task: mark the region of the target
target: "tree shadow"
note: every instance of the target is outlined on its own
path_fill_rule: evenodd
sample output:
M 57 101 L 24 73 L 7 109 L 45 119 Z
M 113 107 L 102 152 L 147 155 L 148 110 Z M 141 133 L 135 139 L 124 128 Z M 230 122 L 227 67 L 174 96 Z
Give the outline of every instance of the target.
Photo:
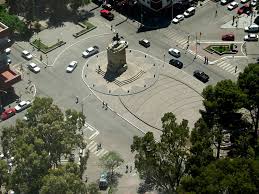
M 109 186 L 115 187 L 116 188 L 118 186 L 119 178 L 121 178 L 123 175 L 119 173 L 115 172 L 114 171 L 113 175 L 110 173 L 108 173 Z

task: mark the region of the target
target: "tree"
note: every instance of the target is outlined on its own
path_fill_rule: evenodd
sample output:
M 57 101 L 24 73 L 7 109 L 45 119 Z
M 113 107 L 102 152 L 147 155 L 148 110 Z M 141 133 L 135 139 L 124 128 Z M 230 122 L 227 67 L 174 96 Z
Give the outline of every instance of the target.
M 244 101 L 244 107 L 249 111 L 252 122 L 254 134 L 254 140 L 256 143 L 258 136 L 259 114 L 259 68 L 258 64 L 250 64 L 245 68 L 244 72 L 239 74 L 238 81 L 237 80 L 238 85 L 241 89 L 246 95 L 246 99 Z
M 204 166 L 202 170 L 200 175 L 196 177 L 187 176 L 182 180 L 182 184 L 179 190 L 184 193 L 187 192 L 204 194 L 207 193 L 259 193 L 259 180 L 258 176 L 259 170 L 259 165 L 258 161 L 253 160 L 249 159 L 239 158 L 234 159 L 227 159 L 217 160 L 209 164 L 208 166 Z
M 110 171 L 111 175 L 111 179 L 114 175 L 114 169 L 122 164 L 124 161 L 118 153 L 113 151 L 111 151 L 109 152 L 100 158 L 100 160 L 101 166 L 102 166 L 106 169 Z
M 86 192 L 86 188 L 79 175 L 79 170 L 76 164 L 71 163 L 56 169 L 50 169 L 48 175 L 44 176 L 42 182 L 42 186 L 39 193 L 42 194 L 74 194 L 72 193 L 81 194 L 85 194 Z
M 131 151 L 136 152 L 135 159 L 135 166 L 139 173 L 141 178 L 148 181 L 152 183 L 156 188 L 161 189 L 167 193 L 171 193 L 175 192 L 176 188 L 179 184 L 182 177 L 184 173 L 184 164 L 188 155 L 186 145 L 189 135 L 188 121 L 184 120 L 179 124 L 176 123 L 176 118 L 173 113 L 166 113 L 161 120 L 162 120 L 163 132 L 161 136 L 161 139 L 158 143 L 154 138 L 152 131 L 147 133 L 142 137 L 134 136 L 133 140 L 133 144 L 131 146 Z
M 202 93 L 204 98 L 203 103 L 205 110 L 201 110 L 202 117 L 208 127 L 212 132 L 216 143 L 217 153 L 217 159 L 220 155 L 220 146 L 222 142 L 223 134 L 223 130 L 232 131 L 237 129 L 232 125 L 241 119 L 241 114 L 237 112 L 242 106 L 245 96 L 235 83 L 230 80 L 224 80 L 217 83 L 215 87 L 210 85 L 205 88 Z
M 87 187 L 87 194 L 100 194 L 98 185 L 95 183 L 90 183 Z
M 11 188 L 17 193 L 23 193 L 32 194 L 38 193 L 42 183 L 41 181 L 44 176 L 46 176 L 51 168 L 55 168 L 60 165 L 61 157 L 67 157 L 72 154 L 72 150 L 85 149 L 85 144 L 80 131 L 85 121 L 85 117 L 81 112 L 77 112 L 73 110 L 67 110 L 64 115 L 61 111 L 58 106 L 54 105 L 52 98 L 42 98 L 36 97 L 30 109 L 29 108 L 26 115 L 29 121 L 23 121 L 17 120 L 15 126 L 7 127 L 3 129 L 3 132 L 1 137 L 3 150 L 6 157 L 14 157 L 14 167 L 11 174 L 10 183 Z
M 4 183 L 7 183 L 9 178 L 8 170 L 8 166 L 6 161 L 0 159 L 0 189 L 1 187 Z

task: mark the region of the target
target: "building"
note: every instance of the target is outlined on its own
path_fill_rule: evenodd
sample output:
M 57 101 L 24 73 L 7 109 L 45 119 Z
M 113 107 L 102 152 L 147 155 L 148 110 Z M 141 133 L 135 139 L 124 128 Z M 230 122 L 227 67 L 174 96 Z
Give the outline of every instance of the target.
M 167 8 L 171 8 L 172 10 L 172 6 L 173 6 L 177 5 L 175 6 L 179 7 L 179 5 L 184 5 L 184 6 L 188 4 L 189 2 L 189 0 L 137 0 L 140 2 L 138 3 L 144 6 L 144 7 L 149 9 L 155 12 L 160 12 Z
M 13 85 L 21 80 L 21 75 L 10 69 L 8 62 L 8 57 L 5 51 L 5 49 L 9 47 L 10 45 L 9 36 L 10 34 L 8 26 L 7 26 L 0 22 L 0 113 L 3 109 L 3 108 L 6 104 L 10 98 L 15 93 L 14 90 Z

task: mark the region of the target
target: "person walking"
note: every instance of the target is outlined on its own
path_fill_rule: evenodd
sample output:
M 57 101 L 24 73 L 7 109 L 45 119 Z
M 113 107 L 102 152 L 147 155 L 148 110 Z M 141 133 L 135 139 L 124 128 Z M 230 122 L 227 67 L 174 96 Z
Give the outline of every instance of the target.
M 205 58 L 204 64 L 206 64 L 206 61 L 207 57 L 205 55 L 204 60 Z

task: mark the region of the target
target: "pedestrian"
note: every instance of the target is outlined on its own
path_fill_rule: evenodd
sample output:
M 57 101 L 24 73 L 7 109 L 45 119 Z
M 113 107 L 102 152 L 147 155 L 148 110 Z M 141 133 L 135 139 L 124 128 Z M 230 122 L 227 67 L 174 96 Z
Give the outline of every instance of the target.
M 205 59 L 204 64 L 206 64 L 206 56 L 204 57 Z
M 235 66 L 235 74 L 237 71 L 237 66 Z
M 130 166 L 130 174 L 132 171 L 132 166 Z
M 79 98 L 80 97 L 76 96 L 76 105 L 79 101 Z
M 216 9 L 215 16 L 216 18 L 217 15 L 217 11 Z
M 105 107 L 106 105 L 105 110 L 109 109 L 108 108 L 108 104 L 106 102 Z
M 43 59 L 42 55 L 40 55 L 40 61 L 44 60 Z
M 105 106 L 105 102 L 103 100 L 102 107 L 103 109 Z
M 238 19 L 236 22 L 236 27 L 238 27 Z
M 126 165 L 126 173 L 128 173 L 128 165 Z
M 113 25 L 111 25 L 111 32 L 113 29 Z
M 207 58 L 207 66 L 209 64 L 208 57 Z

